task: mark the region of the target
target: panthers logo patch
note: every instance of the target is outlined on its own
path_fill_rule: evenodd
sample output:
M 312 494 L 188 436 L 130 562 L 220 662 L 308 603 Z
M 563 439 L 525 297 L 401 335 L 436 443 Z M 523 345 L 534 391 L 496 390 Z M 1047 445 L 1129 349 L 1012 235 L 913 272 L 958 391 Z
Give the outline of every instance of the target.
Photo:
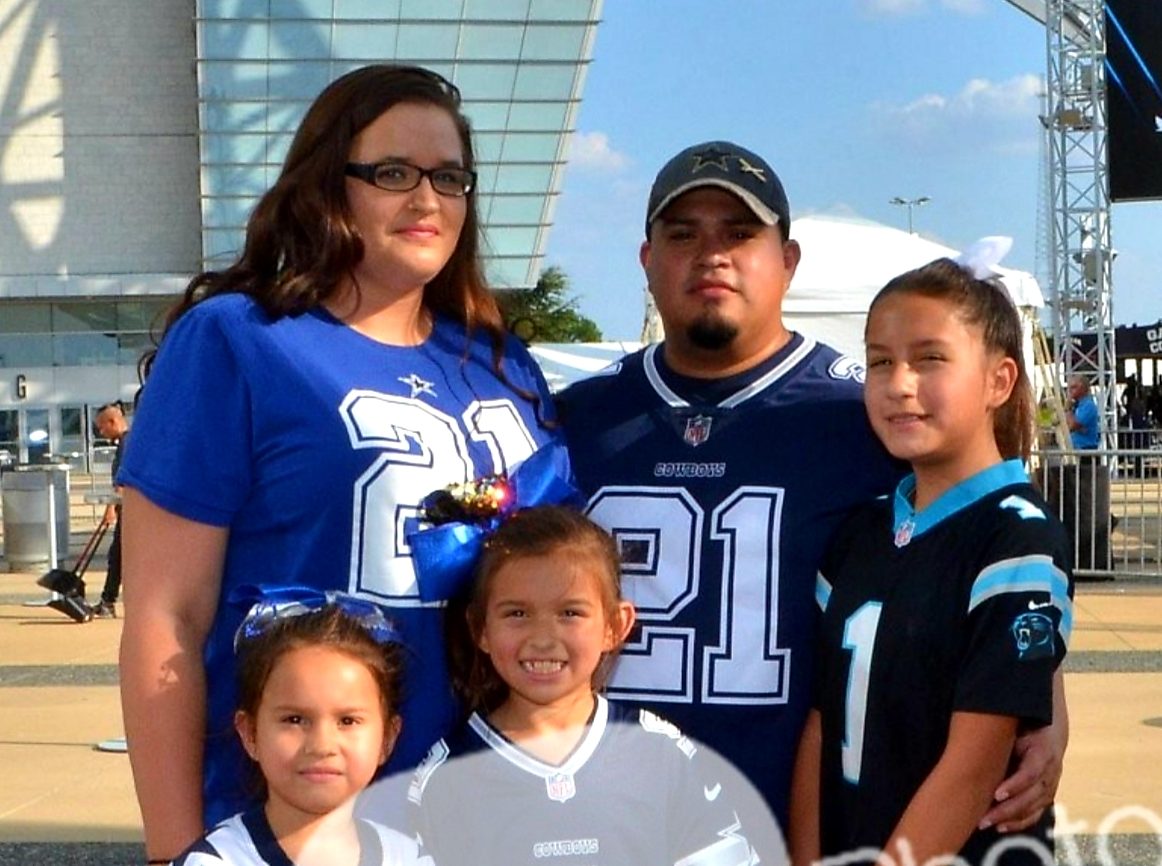
M 1016 617 L 1011 627 L 1011 633 L 1015 642 L 1019 660 L 1026 661 L 1052 656 L 1054 649 L 1054 625 L 1052 619 L 1045 614 L 1032 612 L 1023 612 Z

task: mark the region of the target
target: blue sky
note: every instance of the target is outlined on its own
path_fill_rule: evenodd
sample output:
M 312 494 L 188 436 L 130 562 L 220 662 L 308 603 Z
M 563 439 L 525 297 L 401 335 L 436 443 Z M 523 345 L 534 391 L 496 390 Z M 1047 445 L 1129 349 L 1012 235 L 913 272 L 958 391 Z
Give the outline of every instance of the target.
M 914 210 L 914 227 L 922 235 L 960 249 L 984 235 L 1008 234 L 1016 241 L 1004 264 L 1040 273 L 1038 233 L 1044 178 L 1039 115 L 1046 65 L 1044 27 L 999 0 L 606 0 L 546 257 L 568 273 L 583 312 L 598 323 L 607 339 L 636 339 L 641 331 L 643 277 L 637 260 L 649 187 L 658 168 L 680 148 L 707 139 L 728 138 L 765 156 L 785 183 L 794 218 L 811 213 L 856 216 L 905 228 L 906 209 L 888 204 L 890 198 L 929 196 L 932 203 Z M 1126 203 L 1112 207 L 1115 322 L 1151 324 L 1162 316 L 1162 203 Z

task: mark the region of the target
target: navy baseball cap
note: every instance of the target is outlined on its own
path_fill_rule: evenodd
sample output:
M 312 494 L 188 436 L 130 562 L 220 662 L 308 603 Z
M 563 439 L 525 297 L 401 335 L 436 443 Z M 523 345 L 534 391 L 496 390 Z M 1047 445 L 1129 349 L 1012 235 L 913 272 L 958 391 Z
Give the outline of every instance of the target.
M 646 233 L 664 209 L 680 196 L 696 188 L 712 186 L 721 188 L 739 197 L 765 225 L 781 224 L 785 234 L 790 228 L 790 214 L 788 200 L 780 180 L 768 163 L 750 150 L 727 141 L 711 141 L 686 148 L 667 162 L 659 172 L 652 187 L 647 208 Z

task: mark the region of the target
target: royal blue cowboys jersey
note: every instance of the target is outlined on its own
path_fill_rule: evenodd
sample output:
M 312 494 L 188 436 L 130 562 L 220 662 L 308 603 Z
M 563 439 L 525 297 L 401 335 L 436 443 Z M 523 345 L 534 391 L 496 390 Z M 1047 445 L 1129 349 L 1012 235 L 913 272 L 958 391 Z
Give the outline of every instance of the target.
M 409 792 L 420 842 L 440 866 L 511 866 L 558 863 L 658 866 L 748 866 L 755 858 L 736 813 L 741 779 L 716 775 L 704 761 L 702 752 L 673 725 L 644 710 L 610 704 L 599 697 L 593 716 L 580 742 L 560 765 L 545 763 L 514 744 L 476 713 L 465 727 L 436 745 L 417 771 Z
M 295 866 L 276 840 L 262 807 L 257 806 L 222 822 L 175 860 L 171 866 Z M 431 858 L 422 854 L 413 839 L 389 828 L 363 820 L 357 820 L 356 829 L 361 848 L 359 866 L 433 866 Z
M 438 317 L 430 336 L 418 347 L 392 347 L 369 339 L 320 309 L 271 321 L 249 297 L 229 294 L 208 300 L 188 311 L 166 337 L 144 390 L 118 482 L 139 490 L 158 506 L 188 519 L 230 528 L 220 602 L 204 653 L 207 674 L 206 825 L 244 809 L 245 757 L 231 727 L 235 701 L 233 636 L 245 611 L 226 603 L 233 589 L 244 584 L 291 584 L 346 591 L 387 605 L 410 648 L 402 714 L 407 721 L 388 769 L 410 770 L 454 720 L 453 700 L 445 668 L 440 607 L 421 604 L 406 538 L 425 494 L 449 484 L 512 468 L 548 438 L 531 402 L 514 391 L 514 387 L 542 395 L 541 415 L 550 409 L 540 373 L 524 348 L 510 339 L 503 367 L 511 386 L 493 374 L 490 343 L 480 331 L 470 341 L 462 326 Z
M 818 600 L 823 610 L 816 700 L 822 717 L 821 822 L 824 855 L 835 855 L 865 846 L 883 847 L 913 796 L 944 753 L 952 713 L 967 712 L 1013 716 L 1034 727 L 1051 723 L 1052 679 L 1065 650 L 1072 622 L 1071 589 L 1065 532 L 1028 481 L 1019 460 L 995 465 L 952 488 L 917 514 L 908 499 L 915 477 L 905 479 L 896 495 L 867 506 L 842 526 L 824 561 L 818 582 Z M 1026 832 L 1031 843 L 1003 859 L 1038 864 L 1036 845 L 1048 843 L 1049 809 L 1042 824 Z M 975 833 L 961 854 L 969 863 L 980 863 L 999 836 L 994 829 Z
M 784 822 L 794 754 L 809 702 L 815 615 L 812 588 L 826 541 L 848 510 L 890 489 L 901 473 L 871 433 L 862 402 L 862 367 L 831 349 L 796 334 L 787 346 L 743 377 L 713 381 L 713 395 L 689 398 L 666 382 L 658 345 L 624 359 L 614 372 L 577 383 L 565 393 L 562 408 L 569 448 L 578 481 L 589 498 L 589 515 L 615 535 L 623 561 L 623 591 L 637 607 L 640 626 L 622 653 L 607 695 L 644 703 L 732 761 L 763 794 L 779 821 Z

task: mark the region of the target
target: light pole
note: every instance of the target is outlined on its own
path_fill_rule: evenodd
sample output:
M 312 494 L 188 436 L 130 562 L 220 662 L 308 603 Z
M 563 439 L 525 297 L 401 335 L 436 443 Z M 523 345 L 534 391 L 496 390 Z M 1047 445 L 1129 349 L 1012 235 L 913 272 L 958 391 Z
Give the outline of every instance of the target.
M 890 204 L 907 207 L 908 230 L 909 234 L 914 234 L 913 227 L 913 209 L 924 205 L 930 202 L 931 198 L 927 196 L 923 196 L 913 199 L 907 199 L 897 196 L 889 200 Z

